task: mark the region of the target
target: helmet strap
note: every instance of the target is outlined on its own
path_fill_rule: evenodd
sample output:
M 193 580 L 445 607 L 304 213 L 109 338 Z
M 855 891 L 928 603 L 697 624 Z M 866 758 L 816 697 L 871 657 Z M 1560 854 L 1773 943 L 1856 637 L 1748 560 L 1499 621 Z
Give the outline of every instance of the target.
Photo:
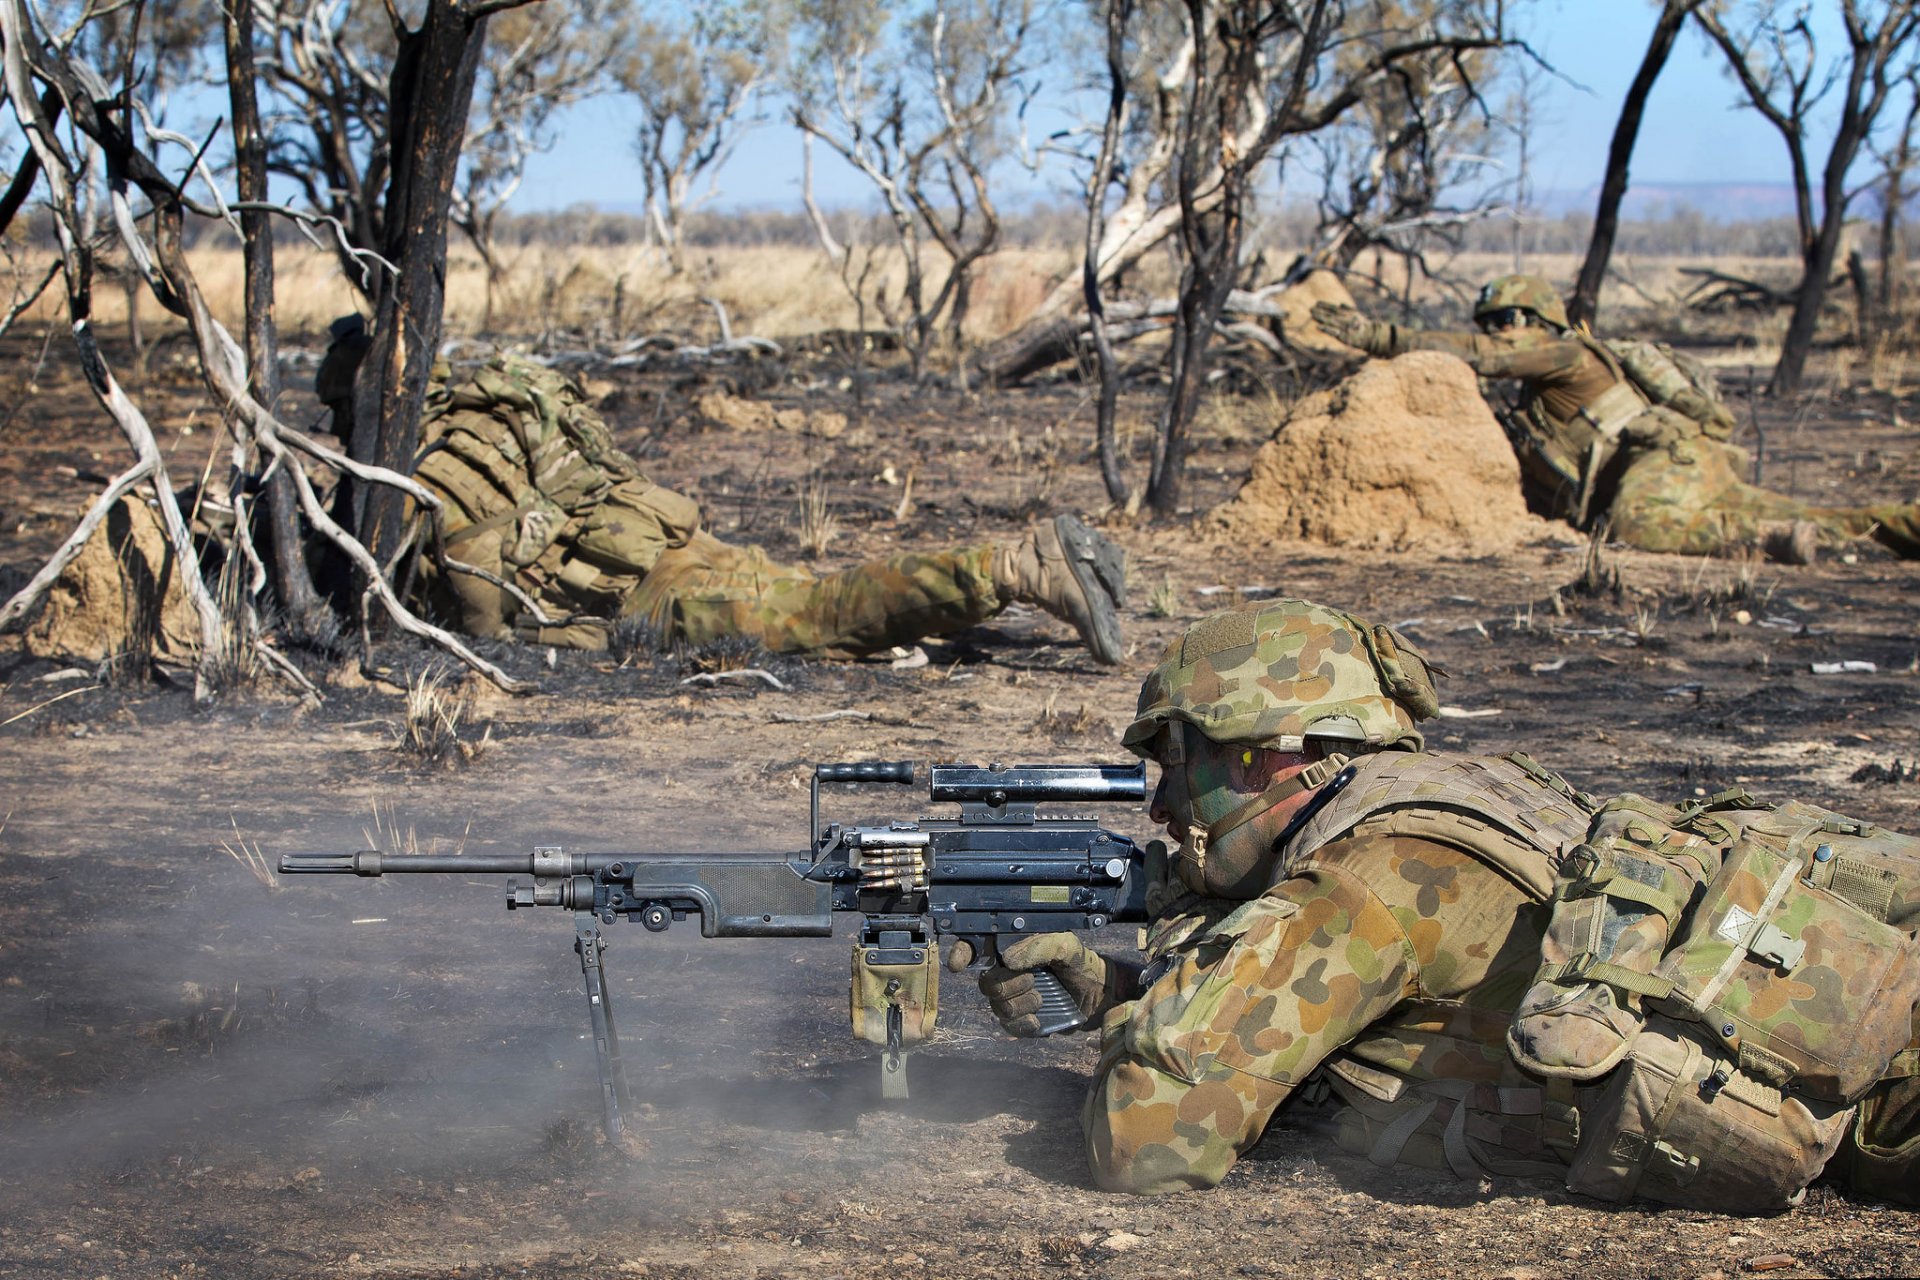
M 1348 757 L 1336 753 L 1305 765 L 1298 771 L 1276 782 L 1204 829 L 1189 828 L 1176 854 L 1176 871 L 1189 887 L 1204 894 L 1205 870 L 1209 848 L 1255 818 L 1302 793 L 1322 786 L 1347 764 Z

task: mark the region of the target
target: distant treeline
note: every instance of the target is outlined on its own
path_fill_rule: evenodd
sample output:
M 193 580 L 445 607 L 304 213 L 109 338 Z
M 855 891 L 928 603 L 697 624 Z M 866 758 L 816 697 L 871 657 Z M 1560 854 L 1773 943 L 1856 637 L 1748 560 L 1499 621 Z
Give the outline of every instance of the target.
M 1622 221 L 1615 252 L 1633 255 L 1684 257 L 1722 256 L 1794 258 L 1798 253 L 1796 227 L 1790 217 L 1731 221 L 1714 218 L 1684 205 L 1657 217 Z M 582 205 L 560 210 L 503 216 L 496 238 L 501 245 L 580 245 L 624 247 L 648 242 L 650 225 L 642 215 Z M 1460 228 L 1453 240 L 1462 252 L 1509 253 L 1517 246 L 1527 253 L 1584 255 L 1593 219 L 1583 211 L 1553 216 L 1544 214 L 1494 215 Z M 687 216 L 684 236 L 690 248 L 789 246 L 808 249 L 818 244 L 812 223 L 803 212 L 771 209 L 696 212 Z M 1084 211 L 1065 202 L 1040 204 L 1003 213 L 1002 247 L 1064 249 L 1082 244 L 1085 233 Z M 1261 221 L 1260 241 L 1282 250 L 1304 247 L 1316 241 L 1320 218 L 1311 207 L 1297 206 L 1266 214 Z M 828 214 L 829 225 L 842 243 L 889 243 L 892 237 L 881 216 L 842 210 Z

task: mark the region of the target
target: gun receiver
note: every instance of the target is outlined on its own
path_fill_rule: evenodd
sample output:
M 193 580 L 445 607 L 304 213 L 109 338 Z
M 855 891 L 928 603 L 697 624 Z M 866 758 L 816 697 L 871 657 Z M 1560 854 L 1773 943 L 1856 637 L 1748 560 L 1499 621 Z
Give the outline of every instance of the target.
M 388 855 L 380 852 L 286 855 L 282 872 L 355 875 L 499 873 L 530 878 L 507 884 L 508 909 L 550 906 L 571 910 L 592 1023 L 608 1133 L 618 1138 L 629 1098 L 600 959 L 606 945 L 599 927 L 625 917 L 656 933 L 695 915 L 703 937 L 795 937 L 831 935 L 835 913 L 858 913 L 864 920 L 854 948 L 851 1010 L 856 1037 L 882 1045 L 882 1095 L 905 1098 L 907 1048 L 930 1037 L 938 1013 L 939 936 L 965 937 L 977 957 L 993 963 L 1003 942 L 1034 932 L 1099 929 L 1110 923 L 1144 922 L 1147 878 L 1142 849 L 1084 815 L 1040 814 L 1039 805 L 1143 800 L 1145 765 L 932 766 L 929 798 L 959 805 L 959 815 L 871 825 L 820 824 L 821 783 L 912 784 L 911 762 L 819 764 L 811 781 L 809 850 L 797 853 L 574 853 L 545 845 L 523 854 Z M 1040 970 L 1042 1035 L 1077 1029 L 1085 1020 L 1054 975 Z

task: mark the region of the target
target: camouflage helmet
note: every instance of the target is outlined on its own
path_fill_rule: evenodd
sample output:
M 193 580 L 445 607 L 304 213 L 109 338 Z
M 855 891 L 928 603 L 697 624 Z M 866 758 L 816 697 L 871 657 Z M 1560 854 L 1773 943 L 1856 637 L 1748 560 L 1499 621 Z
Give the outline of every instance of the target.
M 1476 322 L 1504 309 L 1516 309 L 1527 312 L 1563 331 L 1571 326 L 1563 301 L 1551 285 L 1539 277 L 1521 274 L 1513 274 L 1497 278 L 1485 284 L 1477 296 L 1473 315 Z
M 1135 719 L 1122 736 L 1122 744 L 1143 757 L 1150 754 L 1149 744 L 1167 722 L 1184 721 L 1215 742 L 1241 742 L 1284 751 L 1302 751 L 1308 738 L 1325 740 L 1347 753 L 1389 747 L 1419 750 L 1425 745 L 1415 723 L 1438 713 L 1438 700 L 1429 663 L 1396 631 L 1308 601 L 1283 599 L 1255 603 L 1203 618 L 1170 646 L 1142 686 Z

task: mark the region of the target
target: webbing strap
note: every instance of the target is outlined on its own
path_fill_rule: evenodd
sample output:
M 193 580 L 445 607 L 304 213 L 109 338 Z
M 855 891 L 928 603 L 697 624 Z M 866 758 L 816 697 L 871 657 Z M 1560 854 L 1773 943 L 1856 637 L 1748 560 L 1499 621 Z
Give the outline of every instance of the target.
M 1639 903 L 1657 912 L 1670 923 L 1676 921 L 1681 913 L 1681 905 L 1673 896 L 1629 876 L 1614 874 L 1604 878 L 1593 878 L 1588 881 L 1600 894 L 1612 899 Z
M 1575 981 L 1599 982 L 1617 989 L 1655 999 L 1666 999 L 1678 986 L 1673 980 L 1646 974 L 1611 962 L 1598 960 L 1592 953 L 1585 953 L 1563 963 L 1543 965 L 1536 975 L 1536 981 L 1565 984 Z
M 443 538 L 444 545 L 450 548 L 486 532 L 510 525 L 533 509 L 533 505 L 523 505 L 493 515 L 462 528 Z
M 1367 1155 L 1368 1160 L 1377 1167 L 1388 1168 L 1397 1163 L 1403 1150 L 1414 1134 L 1437 1109 L 1439 1098 L 1429 1098 L 1424 1102 L 1411 1107 L 1381 1131 Z

